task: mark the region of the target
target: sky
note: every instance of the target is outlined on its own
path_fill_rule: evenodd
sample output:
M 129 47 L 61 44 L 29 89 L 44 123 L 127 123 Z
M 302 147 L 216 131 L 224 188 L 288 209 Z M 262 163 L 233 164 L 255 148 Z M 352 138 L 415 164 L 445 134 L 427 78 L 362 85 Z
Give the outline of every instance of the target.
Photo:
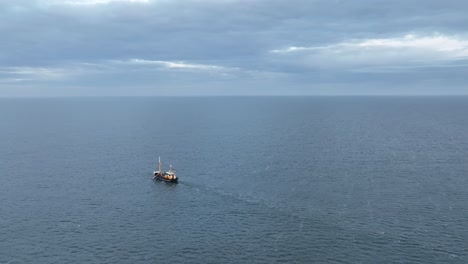
M 457 0 L 225 0 L 0 0 L 0 97 L 34 96 L 174 96 L 279 95 L 468 95 L 468 1 Z

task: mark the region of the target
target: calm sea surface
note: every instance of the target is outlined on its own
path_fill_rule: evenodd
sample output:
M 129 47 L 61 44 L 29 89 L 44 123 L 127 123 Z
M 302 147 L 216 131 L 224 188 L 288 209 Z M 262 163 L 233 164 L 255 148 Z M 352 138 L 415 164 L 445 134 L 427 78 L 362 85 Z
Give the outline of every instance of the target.
M 274 97 L 214 98 L 112 98 L 0 99 L 0 263 L 468 263 L 468 97 Z M 166 170 L 171 163 L 177 170 L 181 182 L 176 185 L 152 181 L 152 172 L 157 166 L 158 155 L 162 158 Z

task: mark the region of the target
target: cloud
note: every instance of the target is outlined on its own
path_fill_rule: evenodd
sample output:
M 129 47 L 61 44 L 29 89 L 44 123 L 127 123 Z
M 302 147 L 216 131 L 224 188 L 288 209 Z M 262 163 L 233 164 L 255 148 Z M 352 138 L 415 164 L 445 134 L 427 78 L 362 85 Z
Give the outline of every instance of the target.
M 71 82 L 87 80 L 95 80 L 102 84 L 109 83 L 113 83 L 113 81 L 105 81 L 110 76 L 117 76 L 121 78 L 128 76 L 142 83 L 150 83 L 155 81 L 172 79 L 176 76 L 182 80 L 185 78 L 203 78 L 208 75 L 212 79 L 266 78 L 271 77 L 273 73 L 262 71 L 257 71 L 245 70 L 234 67 L 226 67 L 217 65 L 194 63 L 179 61 L 171 61 L 140 59 L 136 59 L 114 60 L 100 60 L 88 62 L 70 62 L 62 63 L 52 66 L 33 66 L 0 67 L 0 82 L 31 82 L 40 81 L 57 82 L 61 83 L 70 81 Z
M 437 34 L 433 36 L 417 36 L 412 34 L 408 34 L 403 37 L 398 38 L 376 39 L 371 39 L 357 40 L 340 43 L 327 46 L 305 47 L 298 47 L 292 46 L 284 49 L 272 50 L 275 53 L 284 53 L 304 51 L 329 50 L 333 50 L 339 52 L 340 50 L 351 49 L 413 49 L 418 50 L 422 49 L 430 51 L 443 52 L 456 57 L 461 57 L 468 56 L 468 40 L 447 36 Z
M 32 67 L 26 66 L 24 67 L 0 67 L 0 79 L 13 80 L 17 81 L 36 80 L 55 80 L 64 78 L 67 75 L 65 70 L 57 68 L 37 67 Z
M 323 84 L 356 82 L 369 89 L 397 80 L 425 82 L 436 79 L 447 87 L 465 82 L 466 77 L 455 77 L 453 73 L 462 74 L 467 68 L 468 17 L 465 13 L 468 7 L 467 1 L 405 0 L 382 1 L 377 5 L 374 0 L 347 1 L 341 0 L 254 0 L 17 0 L 13 1 L 0 1 L 0 34 L 4 39 L 0 44 L 0 57 L 0 80 L 35 85 L 33 79 L 45 84 L 75 87 L 107 85 L 128 85 L 129 94 L 138 86 L 171 85 L 208 87 L 210 85 L 223 86 L 236 83 L 243 87 L 254 84 L 251 89 L 261 89 L 262 84 L 278 94 L 280 90 L 289 93 L 293 86 L 318 86 Z
M 328 45 L 304 47 L 292 46 L 280 49 L 271 50 L 270 52 L 278 56 L 282 56 L 285 60 L 294 61 L 301 65 L 314 67 L 342 68 L 360 66 L 384 66 L 389 69 L 404 71 L 412 67 L 427 67 L 433 65 L 439 67 L 446 65 L 448 67 L 461 66 L 452 62 L 468 58 L 468 39 L 459 37 L 437 34 L 426 36 L 421 36 L 412 34 L 408 34 L 401 37 L 389 38 L 373 38 L 357 40 L 350 40 Z
M 440 52 L 456 52 L 456 55 L 466 56 L 468 48 L 468 40 L 461 40 L 451 37 L 441 35 L 431 36 L 427 36 L 419 37 L 409 34 L 411 35 L 406 35 L 402 38 L 386 39 L 371 39 L 354 44 L 359 47 L 380 48 L 404 48 L 423 49 L 435 51 Z
M 63 4 L 68 5 L 85 6 L 89 6 L 102 5 L 116 3 L 143 3 L 145 4 L 150 3 L 150 0 L 43 0 L 44 3 L 49 4 L 56 4 L 54 5 Z
M 270 71 L 265 69 L 263 70 L 256 70 L 247 68 L 245 69 L 237 67 L 230 67 L 218 65 L 194 63 L 179 61 L 166 61 L 142 59 L 130 59 L 128 60 L 116 60 L 108 61 L 113 65 L 119 65 L 128 69 L 144 71 L 164 71 L 168 73 L 173 73 L 182 72 L 203 75 L 210 75 L 211 79 L 213 77 L 235 79 L 268 79 L 283 78 L 286 76 L 280 72 Z
M 67 63 L 62 63 L 52 66 L 24 66 L 0 67 L 0 82 L 64 82 L 85 76 L 107 73 L 115 71 L 110 65 L 100 62 L 65 62 Z
M 158 65 L 168 69 L 185 69 L 204 70 L 215 71 L 224 70 L 228 70 L 228 68 L 220 66 L 213 65 L 199 64 L 193 64 L 187 63 L 180 61 L 172 62 L 174 61 L 165 61 L 153 60 L 135 59 L 131 59 L 126 61 L 121 61 L 119 62 L 124 63 L 136 65 Z

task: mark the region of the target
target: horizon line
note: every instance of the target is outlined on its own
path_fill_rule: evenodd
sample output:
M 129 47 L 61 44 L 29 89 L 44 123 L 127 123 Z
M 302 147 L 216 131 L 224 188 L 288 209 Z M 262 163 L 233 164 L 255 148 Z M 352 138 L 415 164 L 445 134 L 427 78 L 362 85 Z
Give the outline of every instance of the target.
M 73 98 L 127 98 L 158 97 L 162 97 L 166 98 L 171 97 L 178 98 L 185 98 L 189 97 L 193 98 L 202 97 L 468 97 L 468 93 L 466 94 L 335 94 L 337 95 L 329 94 L 305 95 L 60 95 L 18 96 L 1 96 L 0 94 L 0 99 L 32 99 Z

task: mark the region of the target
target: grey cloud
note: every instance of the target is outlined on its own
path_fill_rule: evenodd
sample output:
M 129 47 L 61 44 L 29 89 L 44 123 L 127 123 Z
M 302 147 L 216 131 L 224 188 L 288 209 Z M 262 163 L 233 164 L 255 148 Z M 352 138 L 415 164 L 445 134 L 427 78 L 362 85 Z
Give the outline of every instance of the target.
M 417 58 L 428 57 L 429 61 L 410 68 L 403 61 L 416 53 L 400 52 L 400 61 L 384 60 L 382 66 L 363 62 L 358 71 L 347 63 L 344 56 L 333 55 L 333 49 L 327 52 L 282 55 L 272 54 L 270 50 L 281 49 L 293 46 L 302 47 L 331 46 L 357 39 L 390 38 L 400 38 L 409 33 L 430 36 L 438 33 L 447 36 L 466 36 L 468 2 L 462 1 L 405 1 L 401 0 L 385 1 L 295 0 L 291 1 L 273 0 L 231 0 L 227 1 L 199 0 L 178 1 L 156 0 L 140 3 L 117 2 L 108 4 L 80 6 L 67 4 L 62 1 L 37 0 L 33 1 L 19 0 L 0 3 L 0 61 L 0 67 L 20 67 L 34 69 L 54 69 L 61 72 L 62 78 L 43 78 L 39 75 L 21 76 L 32 85 L 35 79 L 48 80 L 53 84 L 73 87 L 99 85 L 113 86 L 117 83 L 150 88 L 153 83 L 170 86 L 178 85 L 188 87 L 195 82 L 228 86 L 248 84 L 257 89 L 262 85 L 300 86 L 299 91 L 315 84 L 352 82 L 357 83 L 385 83 L 397 77 L 412 83 L 412 78 L 420 81 L 438 78 L 434 83 L 447 81 L 449 87 L 453 81 L 451 72 L 429 65 L 440 64 L 431 60 L 431 54 L 419 54 Z M 182 62 L 188 65 L 212 65 L 222 69 L 215 74 L 193 68 L 166 69 L 163 62 L 157 67 L 146 65 L 112 65 L 111 61 L 127 61 L 138 58 L 143 61 Z M 0 75 L 3 80 L 22 82 L 18 74 L 11 73 Z M 464 71 L 465 66 L 447 63 L 454 73 Z M 94 63 L 100 66 L 83 66 L 83 63 Z M 368 60 L 372 54 L 362 54 Z

